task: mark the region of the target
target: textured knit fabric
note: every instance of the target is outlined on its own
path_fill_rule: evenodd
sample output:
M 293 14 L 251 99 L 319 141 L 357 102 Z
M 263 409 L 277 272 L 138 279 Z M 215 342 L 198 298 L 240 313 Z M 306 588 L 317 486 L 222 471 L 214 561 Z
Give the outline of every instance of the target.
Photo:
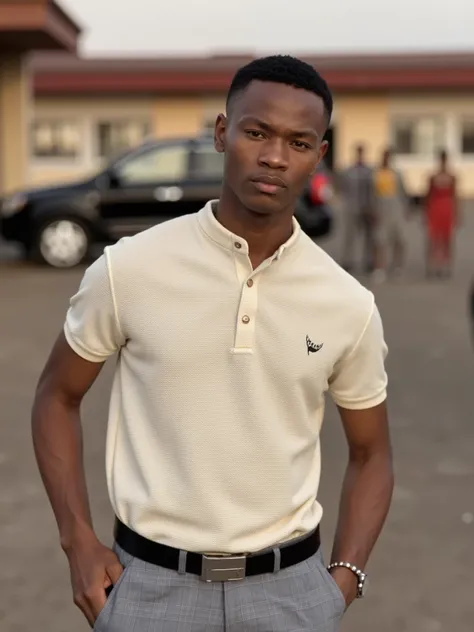
M 252 270 L 246 241 L 228 231 L 216 220 L 210 203 L 198 213 L 169 221 L 111 246 L 87 269 L 78 292 L 72 297 L 64 329 L 67 340 L 74 351 L 88 361 L 101 362 L 119 352 L 110 406 L 106 456 L 107 480 L 112 506 L 120 520 L 146 538 L 185 550 L 222 553 L 247 553 L 308 533 L 321 521 L 322 509 L 317 497 L 321 466 L 319 438 L 327 391 L 338 405 L 351 409 L 371 408 L 386 399 L 385 345 L 380 317 L 371 293 L 344 271 L 300 230 L 295 220 L 291 239 L 257 269 Z
M 301 563 L 275 573 L 246 578 L 242 581 L 207 583 L 190 574 L 185 575 L 144 562 L 131 556 L 116 545 L 115 549 L 125 569 L 109 597 L 95 624 L 94 632 L 269 632 L 338 632 L 345 608 L 345 599 L 330 574 L 326 570 L 320 552 Z

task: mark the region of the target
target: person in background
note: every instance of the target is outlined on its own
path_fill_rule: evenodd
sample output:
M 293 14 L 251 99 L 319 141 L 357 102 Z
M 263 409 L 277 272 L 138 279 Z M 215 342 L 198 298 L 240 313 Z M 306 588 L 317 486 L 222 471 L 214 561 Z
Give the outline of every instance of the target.
M 363 245 L 363 266 L 365 272 L 371 272 L 373 268 L 373 209 L 372 186 L 372 170 L 365 161 L 365 147 L 360 143 L 355 150 L 354 164 L 341 173 L 339 180 L 340 193 L 343 201 L 344 223 L 344 231 L 342 261 L 345 271 L 352 271 L 354 264 L 353 260 L 354 248 L 358 238 L 362 237 Z
M 456 179 L 449 169 L 447 152 L 444 150 L 439 153 L 439 169 L 429 178 L 428 190 L 426 198 L 425 209 L 427 228 L 428 251 L 427 256 L 427 276 L 449 276 L 452 268 L 452 249 L 453 233 L 457 220 Z
M 391 165 L 391 152 L 388 148 L 383 154 L 380 167 L 374 171 L 373 185 L 375 216 L 374 237 L 375 242 L 374 255 L 374 280 L 379 281 L 385 280 L 389 266 L 396 275 L 400 274 L 403 268 L 405 252 L 405 237 L 407 218 L 410 205 L 401 174 Z
M 474 346 L 474 276 L 471 281 L 468 298 L 468 307 L 470 319 L 471 339 Z

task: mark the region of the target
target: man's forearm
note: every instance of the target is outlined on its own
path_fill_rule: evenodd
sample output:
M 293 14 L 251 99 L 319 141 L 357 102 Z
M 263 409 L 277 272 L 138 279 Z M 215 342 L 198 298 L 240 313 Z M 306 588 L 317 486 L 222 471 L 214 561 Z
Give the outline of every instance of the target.
M 393 489 L 393 472 L 391 454 L 381 451 L 364 458 L 351 458 L 345 476 L 339 512 L 339 517 L 331 561 L 344 561 L 356 565 L 359 569 L 364 569 L 384 524 L 390 506 Z
M 92 522 L 87 491 L 83 464 L 82 433 L 79 410 L 79 405 L 73 405 L 64 401 L 57 395 L 45 392 L 37 392 L 32 415 L 32 430 L 35 452 L 40 472 L 57 521 L 62 546 L 66 551 L 77 541 L 93 536 Z

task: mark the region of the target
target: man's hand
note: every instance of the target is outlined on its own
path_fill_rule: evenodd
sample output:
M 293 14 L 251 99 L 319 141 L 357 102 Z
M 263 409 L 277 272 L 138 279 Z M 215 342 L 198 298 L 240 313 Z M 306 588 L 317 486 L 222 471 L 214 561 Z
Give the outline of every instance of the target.
M 358 580 L 355 574 L 351 571 L 342 567 L 331 569 L 330 573 L 341 591 L 344 597 L 346 604 L 346 610 L 352 603 L 357 595 L 357 590 Z
M 79 607 L 92 627 L 101 611 L 105 606 L 107 599 L 105 589 L 115 584 L 123 572 L 123 568 L 114 552 L 100 543 L 97 539 L 92 539 L 73 546 L 66 552 L 69 561 L 74 601 L 75 605 Z

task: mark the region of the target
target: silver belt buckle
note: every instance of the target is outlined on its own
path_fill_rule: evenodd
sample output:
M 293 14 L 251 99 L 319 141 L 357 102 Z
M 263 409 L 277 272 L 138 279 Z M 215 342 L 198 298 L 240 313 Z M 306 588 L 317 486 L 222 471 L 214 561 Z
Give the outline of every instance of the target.
M 218 582 L 237 581 L 245 578 L 246 564 L 246 556 L 240 556 L 216 557 L 203 555 L 202 558 L 202 568 L 201 579 L 206 582 Z

